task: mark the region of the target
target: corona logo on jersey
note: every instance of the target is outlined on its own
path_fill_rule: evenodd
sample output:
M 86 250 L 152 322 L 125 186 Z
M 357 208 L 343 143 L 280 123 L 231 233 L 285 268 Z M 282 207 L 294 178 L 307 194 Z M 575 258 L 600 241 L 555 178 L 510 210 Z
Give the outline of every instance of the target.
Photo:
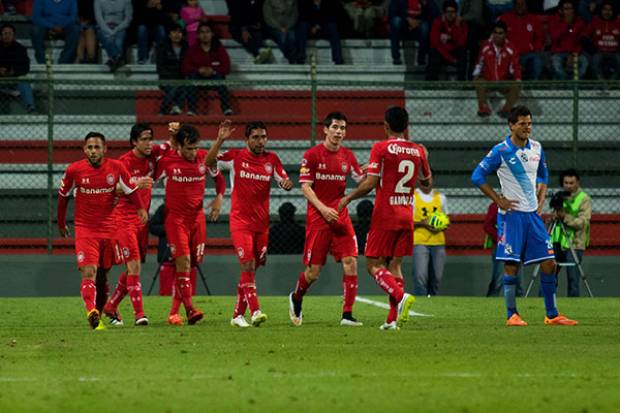
M 388 144 L 387 151 L 391 154 L 397 155 L 400 154 L 406 154 L 416 156 L 420 156 L 420 154 L 417 148 L 403 147 L 401 146 L 397 143 L 393 143 L 389 145 Z

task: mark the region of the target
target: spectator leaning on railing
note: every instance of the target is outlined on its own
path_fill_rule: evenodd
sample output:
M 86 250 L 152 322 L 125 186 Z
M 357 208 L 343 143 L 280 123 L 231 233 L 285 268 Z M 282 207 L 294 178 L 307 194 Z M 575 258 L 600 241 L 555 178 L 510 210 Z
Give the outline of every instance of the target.
M 520 85 L 501 86 L 493 85 L 493 82 L 514 80 L 521 81 L 521 72 L 516 51 L 506 39 L 507 26 L 503 21 L 497 21 L 494 25 L 493 31 L 490 39 L 483 43 L 478 61 L 473 73 L 478 101 L 478 116 L 482 117 L 491 116 L 491 110 L 488 103 L 487 92 L 496 90 L 506 96 L 506 101 L 503 107 L 498 111 L 498 115 L 503 118 L 507 118 L 519 97 Z
M 527 4 L 526 0 L 514 0 L 514 5 L 513 10 L 502 15 L 499 19 L 507 24 L 507 39 L 514 47 L 519 56 L 519 60 L 524 80 L 538 80 L 542 71 L 542 61 L 541 57 L 544 47 L 544 32 L 537 16 L 528 12 Z
M 74 62 L 80 35 L 80 27 L 77 21 L 77 4 L 76 0 L 34 0 L 32 18 L 31 37 L 37 63 L 41 64 L 45 64 L 45 41 L 48 36 L 57 37 L 64 37 L 64 46 L 58 61 L 59 64 L 69 64 Z
M 455 0 L 445 0 L 442 5 L 443 15 L 435 19 L 432 26 L 430 37 L 430 42 L 431 46 L 429 56 L 429 62 L 427 66 L 426 76 L 426 80 L 437 80 L 439 71 L 442 65 L 455 65 L 457 69 L 457 79 L 464 81 L 466 77 L 467 64 L 466 47 L 468 28 L 467 24 L 461 17 L 457 15 L 458 5 Z
M 594 17 L 587 30 L 588 44 L 592 52 L 592 71 L 596 80 L 604 80 L 608 75 L 610 79 L 615 80 L 620 79 L 620 56 L 619 52 L 620 36 L 620 19 L 616 15 L 612 0 L 606 0 L 601 7 L 599 15 Z
M 0 30 L 1 34 L 0 49 L 0 78 L 17 78 L 21 76 L 25 76 L 30 71 L 30 61 L 27 54 L 26 48 L 15 40 L 15 28 L 10 24 L 3 24 Z M 22 102 L 29 114 L 35 111 L 33 94 L 32 89 L 29 83 L 21 79 L 16 79 L 15 84 L 8 84 L 4 83 L 0 85 L 3 89 L 9 89 L 10 94 L 18 92 Z
M 570 80 L 569 73 L 573 74 L 575 59 L 577 62 L 579 79 L 583 78 L 588 66 L 588 61 L 586 56 L 582 52 L 582 37 L 585 33 L 586 26 L 580 17 L 576 16 L 574 3 L 570 0 L 561 0 L 558 12 L 551 20 L 549 26 L 549 32 L 551 39 L 551 60 L 554 80 Z
M 132 19 L 133 9 L 131 0 L 94 0 L 94 7 L 95 17 L 97 24 L 97 36 L 109 58 L 106 64 L 112 72 L 126 63 L 123 57 L 126 31 L 130 24 Z

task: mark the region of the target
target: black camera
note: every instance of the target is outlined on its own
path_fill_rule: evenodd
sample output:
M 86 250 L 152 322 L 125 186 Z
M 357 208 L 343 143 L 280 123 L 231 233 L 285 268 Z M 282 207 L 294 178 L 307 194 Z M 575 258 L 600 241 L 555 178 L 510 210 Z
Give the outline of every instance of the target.
M 564 201 L 570 197 L 571 193 L 570 191 L 561 191 L 563 190 L 555 192 L 549 201 L 549 205 L 553 210 L 557 211 L 562 210 L 564 207 Z

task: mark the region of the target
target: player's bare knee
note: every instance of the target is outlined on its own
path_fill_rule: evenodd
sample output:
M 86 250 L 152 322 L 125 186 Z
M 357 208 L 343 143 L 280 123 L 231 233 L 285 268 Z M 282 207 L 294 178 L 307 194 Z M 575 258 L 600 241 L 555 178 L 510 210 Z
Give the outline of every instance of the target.
M 356 257 L 348 256 L 350 257 L 344 257 L 342 260 L 344 274 L 351 275 L 357 275 L 357 261 Z
M 252 261 L 241 263 L 240 268 L 241 266 L 241 271 L 245 271 L 243 272 L 250 271 L 255 271 L 256 265 L 255 260 L 252 260 Z
M 306 280 L 310 282 L 314 282 L 314 281 L 318 280 L 322 266 L 317 266 L 313 265 L 306 268 L 305 273 Z
M 506 275 L 512 276 L 516 276 L 517 273 L 519 269 L 519 264 L 514 262 L 510 262 L 506 261 L 504 265 L 504 271 Z
M 97 272 L 97 268 L 94 266 L 83 266 L 85 267 L 80 267 L 79 270 L 83 279 L 89 279 L 94 281 L 96 278 Z
M 127 262 L 127 269 L 129 274 L 134 275 L 139 275 L 141 270 L 141 266 L 140 261 L 136 260 L 132 261 Z
M 179 272 L 189 272 L 191 268 L 191 261 L 189 256 L 180 256 L 175 259 L 175 263 L 176 271 Z
M 554 274 L 556 270 L 557 265 L 555 260 L 548 260 L 541 263 L 541 269 L 543 273 L 550 274 Z

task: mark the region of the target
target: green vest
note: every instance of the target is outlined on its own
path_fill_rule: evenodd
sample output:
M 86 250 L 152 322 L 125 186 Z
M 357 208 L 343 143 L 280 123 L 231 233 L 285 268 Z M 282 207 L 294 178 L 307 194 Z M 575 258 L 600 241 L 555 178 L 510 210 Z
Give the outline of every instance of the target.
M 562 233 L 561 225 L 556 225 L 551 236 L 552 243 L 559 243 L 563 249 L 570 249 L 576 230 L 564 224 L 565 234 Z M 565 200 L 563 206 L 565 211 L 576 218 L 578 215 L 580 206 L 586 195 L 585 191 L 580 191 L 574 199 L 570 200 Z M 585 229 L 586 233 L 586 246 L 589 246 L 589 236 L 590 228 L 588 223 Z

